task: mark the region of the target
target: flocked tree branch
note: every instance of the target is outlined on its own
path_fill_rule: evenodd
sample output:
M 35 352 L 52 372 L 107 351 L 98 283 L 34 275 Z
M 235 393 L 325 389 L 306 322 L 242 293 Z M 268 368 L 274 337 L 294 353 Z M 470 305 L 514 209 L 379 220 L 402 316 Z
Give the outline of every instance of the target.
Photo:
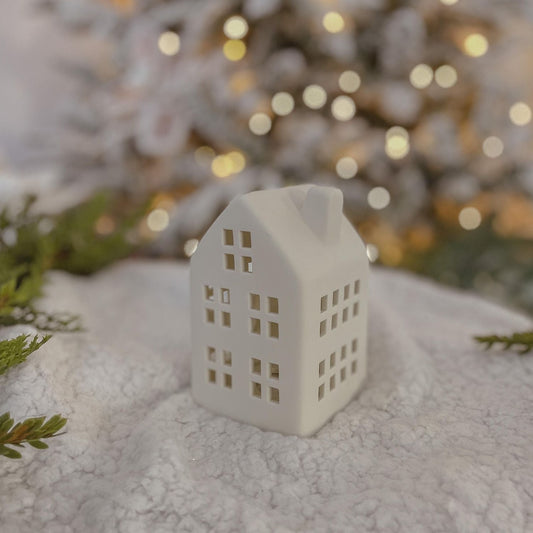
M 485 344 L 486 349 L 490 349 L 493 345 L 501 344 L 503 349 L 516 349 L 521 354 L 525 354 L 533 350 L 533 331 L 528 331 L 524 332 L 519 332 L 508 335 L 494 335 L 474 336 L 475 340 L 480 343 Z

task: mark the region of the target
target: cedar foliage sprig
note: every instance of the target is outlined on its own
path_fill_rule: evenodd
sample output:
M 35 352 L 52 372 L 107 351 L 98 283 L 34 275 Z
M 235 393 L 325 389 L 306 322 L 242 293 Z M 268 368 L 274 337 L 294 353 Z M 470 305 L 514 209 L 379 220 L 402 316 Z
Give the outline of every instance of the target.
M 46 335 L 40 338 L 36 334 L 30 341 L 29 339 L 30 335 L 20 335 L 12 339 L 2 340 L 0 342 L 0 375 L 4 374 L 8 369 L 24 362 L 28 356 L 37 350 L 51 338 L 51 335 Z
M 49 446 L 41 440 L 60 435 L 59 431 L 65 426 L 67 420 L 59 415 L 55 415 L 51 417 L 46 422 L 46 417 L 30 418 L 15 424 L 9 413 L 4 413 L 0 418 L 0 455 L 14 459 L 21 458 L 20 452 L 10 446 L 22 447 L 27 444 L 39 449 L 45 449 Z
M 533 331 L 527 331 L 525 332 L 519 332 L 508 335 L 496 335 L 474 336 L 475 340 L 480 343 L 485 345 L 486 349 L 490 349 L 494 344 L 501 344 L 503 349 L 507 350 L 513 348 L 520 354 L 525 354 L 533 350 Z

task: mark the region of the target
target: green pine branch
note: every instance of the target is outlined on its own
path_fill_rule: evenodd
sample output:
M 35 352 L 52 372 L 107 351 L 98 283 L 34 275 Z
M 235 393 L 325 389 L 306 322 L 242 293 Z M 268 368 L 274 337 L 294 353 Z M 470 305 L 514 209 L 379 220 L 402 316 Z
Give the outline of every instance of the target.
M 477 342 L 484 344 L 487 350 L 496 344 L 501 344 L 503 349 L 507 350 L 513 348 L 517 350 L 521 354 L 525 354 L 533 350 L 533 331 L 528 331 L 526 332 L 519 332 L 508 335 L 492 335 L 476 336 L 474 337 Z
M 42 337 L 35 335 L 30 341 L 29 339 L 30 335 L 20 335 L 14 338 L 0 341 L 0 375 L 4 374 L 9 369 L 25 361 L 27 357 L 37 350 L 51 338 L 50 334 Z
M 21 454 L 12 446 L 21 447 L 27 444 L 39 449 L 45 449 L 49 446 L 41 440 L 60 435 L 59 431 L 65 426 L 67 420 L 59 415 L 55 415 L 51 417 L 46 422 L 46 417 L 30 418 L 15 424 L 9 413 L 5 413 L 0 416 L 0 455 L 14 459 L 21 458 Z

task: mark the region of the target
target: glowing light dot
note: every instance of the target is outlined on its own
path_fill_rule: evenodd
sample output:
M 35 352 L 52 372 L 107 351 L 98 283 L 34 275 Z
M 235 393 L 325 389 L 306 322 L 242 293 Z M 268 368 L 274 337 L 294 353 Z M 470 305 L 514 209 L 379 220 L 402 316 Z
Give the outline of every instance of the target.
M 501 139 L 495 136 L 490 136 L 483 141 L 482 147 L 484 154 L 488 157 L 492 158 L 496 158 L 500 156 L 503 152 L 504 147 L 503 143 Z
M 160 232 L 167 228 L 169 221 L 169 216 L 166 210 L 159 208 L 157 208 L 150 212 L 147 218 L 147 225 L 150 230 L 154 232 Z
M 342 157 L 337 161 L 336 166 L 336 171 L 339 177 L 344 179 L 348 179 L 352 178 L 357 174 L 358 168 L 357 162 L 353 158 L 349 157 Z
M 367 256 L 370 262 L 374 262 L 378 259 L 379 255 L 379 249 L 373 244 L 367 244 L 366 249 Z
M 353 101 L 350 97 L 342 95 L 344 96 L 339 96 L 334 99 L 331 105 L 331 110 L 333 115 L 337 120 L 342 121 L 347 121 L 354 117 L 356 111 L 356 107 Z
M 321 86 L 313 84 L 306 87 L 303 92 L 303 100 L 305 105 L 312 109 L 318 109 L 322 108 L 325 104 L 327 99 L 327 95 L 325 90 Z
M 413 86 L 418 89 L 422 89 L 428 87 L 431 83 L 433 79 L 433 71 L 430 66 L 424 64 L 420 64 L 415 66 L 412 70 L 410 74 L 410 81 Z
M 385 152 L 392 159 L 401 159 L 407 155 L 410 149 L 409 134 L 405 128 L 398 126 L 394 126 L 387 131 L 386 135 Z
M 244 42 L 240 40 L 230 39 L 224 44 L 223 48 L 223 52 L 226 58 L 232 61 L 239 61 L 245 56 L 246 52 L 246 46 Z
M 342 31 L 345 27 L 345 23 L 343 17 L 337 12 L 332 11 L 325 14 L 322 20 L 322 24 L 327 31 L 331 33 L 337 33 Z
M 482 219 L 481 215 L 478 209 L 474 207 L 465 207 L 460 211 L 458 219 L 459 219 L 459 223 L 464 229 L 469 230 L 473 230 L 479 227 L 481 223 Z
M 240 39 L 244 37 L 248 31 L 248 24 L 246 20 L 240 16 L 236 15 L 227 19 L 224 24 L 223 29 L 224 34 L 230 39 Z
M 221 178 L 226 178 L 232 174 L 233 166 L 231 159 L 226 155 L 217 155 L 213 160 L 211 164 L 211 170 L 216 177 Z
M 356 92 L 359 88 L 361 84 L 361 79 L 359 75 L 354 71 L 344 71 L 339 77 L 338 83 L 341 90 L 348 93 L 352 93 Z
M 249 121 L 249 127 L 252 132 L 257 135 L 264 135 L 270 131 L 272 123 L 270 118 L 267 114 L 260 112 L 253 114 Z
M 457 0 L 440 0 L 442 4 L 443 4 L 448 6 L 456 4 L 459 1 Z
M 294 107 L 294 99 L 289 93 L 285 92 L 277 92 L 273 97 L 271 103 L 273 111 L 278 115 L 285 116 L 289 114 L 293 111 Z
M 442 65 L 436 69 L 435 74 L 435 80 L 438 85 L 443 88 L 448 88 L 453 87 L 456 83 L 458 78 L 456 69 L 449 65 Z
M 532 119 L 532 111 L 530 107 L 526 103 L 522 102 L 517 102 L 512 105 L 509 111 L 509 115 L 511 120 L 515 125 L 522 126 L 526 125 L 530 123 Z
M 485 36 L 478 33 L 474 33 L 467 36 L 464 41 L 464 50 L 466 54 L 472 57 L 481 57 L 487 52 L 488 48 L 488 42 Z
M 165 31 L 159 36 L 158 43 L 159 50 L 165 55 L 170 56 L 176 55 L 179 51 L 180 47 L 180 39 L 178 34 L 172 31 Z
M 194 154 L 195 160 L 198 165 L 205 166 L 209 166 L 212 160 L 216 156 L 215 151 L 211 147 L 207 146 L 201 146 L 195 150 Z
M 184 252 L 187 257 L 190 257 L 196 252 L 199 242 L 197 239 L 188 239 L 184 244 Z
M 384 208 L 388 206 L 390 202 L 390 193 L 383 187 L 375 187 L 369 191 L 367 198 L 369 205 L 374 209 L 379 210 Z
M 232 166 L 232 173 L 239 173 L 245 168 L 246 162 L 245 156 L 239 151 L 234 151 L 227 153 L 227 157 L 230 161 Z

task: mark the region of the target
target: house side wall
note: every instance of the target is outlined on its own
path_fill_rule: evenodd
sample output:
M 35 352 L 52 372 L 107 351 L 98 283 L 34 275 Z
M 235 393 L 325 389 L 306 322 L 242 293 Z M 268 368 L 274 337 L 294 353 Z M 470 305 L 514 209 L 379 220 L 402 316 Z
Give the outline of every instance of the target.
M 301 349 L 301 339 L 297 332 L 301 327 L 298 305 L 301 289 L 299 281 L 267 231 L 258 222 L 246 206 L 236 200 L 223 213 L 205 235 L 191 263 L 192 347 L 192 392 L 196 401 L 214 411 L 238 420 L 285 433 L 293 433 L 298 420 L 301 394 L 301 382 L 299 368 Z
M 322 276 L 306 286 L 303 297 L 303 305 L 308 317 L 303 327 L 305 343 L 303 353 L 304 359 L 302 371 L 304 375 L 302 393 L 303 411 L 301 421 L 301 434 L 308 435 L 312 434 L 340 409 L 347 405 L 359 389 L 366 376 L 367 370 L 368 262 L 364 245 L 346 220 L 343 234 L 341 255 L 334 251 L 331 260 L 331 268 Z

